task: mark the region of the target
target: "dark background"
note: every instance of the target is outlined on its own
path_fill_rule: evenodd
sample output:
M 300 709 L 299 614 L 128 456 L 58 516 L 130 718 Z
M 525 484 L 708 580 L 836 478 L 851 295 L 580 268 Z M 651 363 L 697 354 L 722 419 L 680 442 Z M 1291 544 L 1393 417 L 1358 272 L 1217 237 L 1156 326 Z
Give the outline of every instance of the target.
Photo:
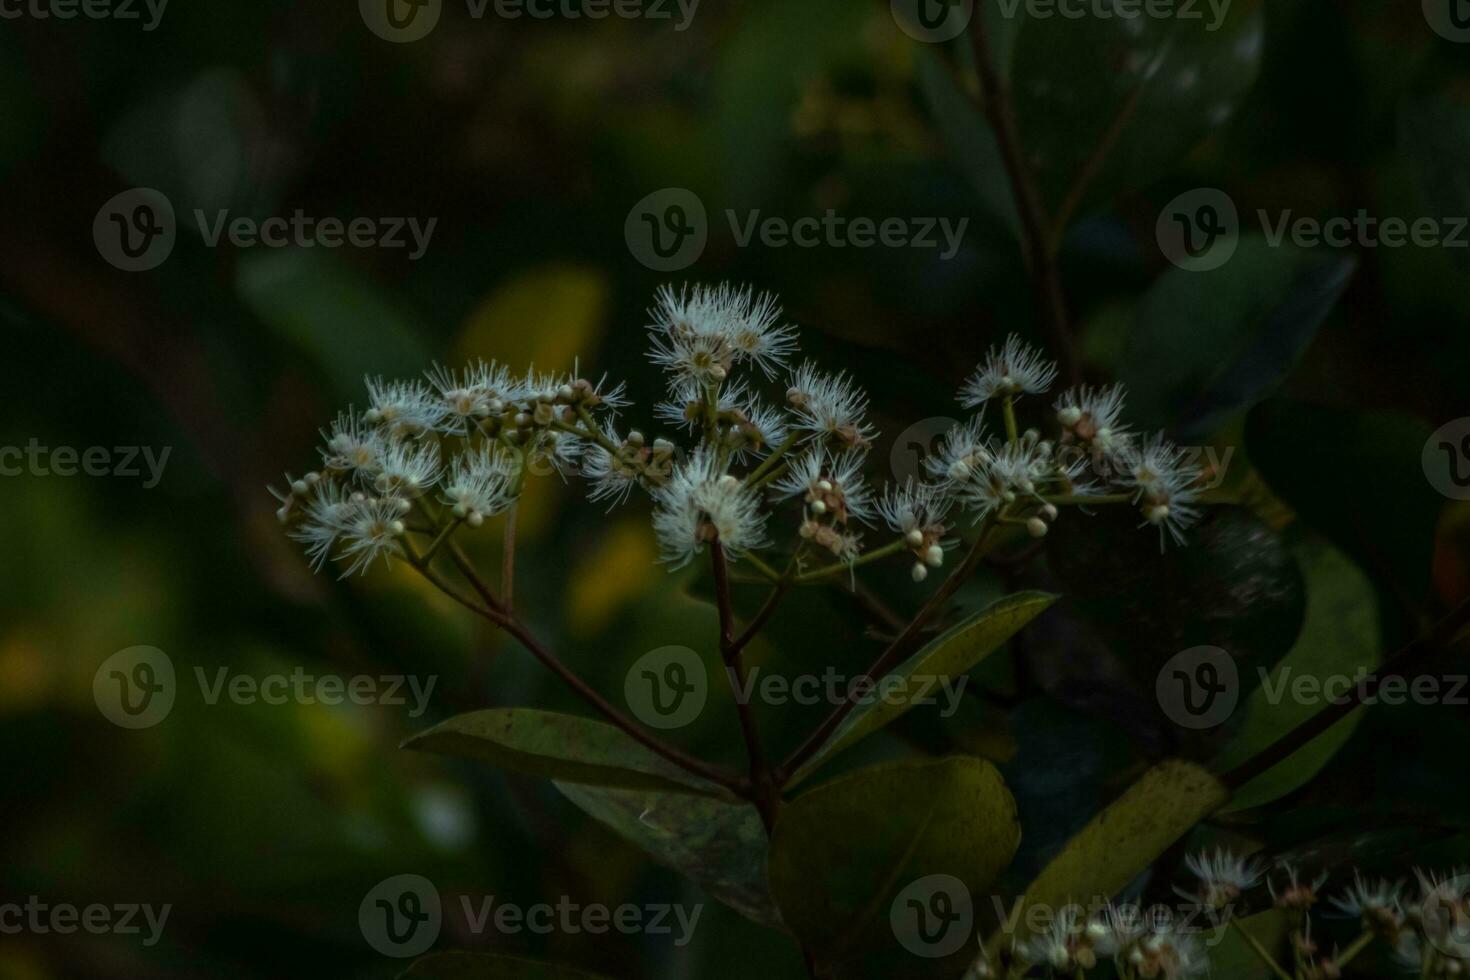
M 428 39 L 398 46 L 371 34 L 351 2 L 173 2 L 153 33 L 131 21 L 0 20 L 0 362 L 5 366 L 0 445 L 173 447 L 163 480 L 25 475 L 0 479 L 1 898 L 173 904 L 162 942 L 144 949 L 136 937 L 0 936 L 0 975 L 17 977 L 390 976 L 400 967 L 368 949 L 355 921 L 362 894 L 392 873 L 424 873 L 448 896 L 494 894 L 509 902 L 706 902 L 694 943 L 682 951 L 656 936 L 443 937 L 444 948 L 490 944 L 631 978 L 801 976 L 793 946 L 716 904 L 583 815 L 543 782 L 397 750 L 400 739 L 454 712 L 508 703 L 572 707 L 529 658 L 401 570 L 344 583 L 312 573 L 275 523 L 266 484 L 312 465 L 318 428 L 360 393 L 363 373 L 414 376 L 432 361 L 477 356 L 568 369 L 574 357 L 627 380 L 645 413 L 658 379 L 642 357 L 644 309 L 661 282 L 739 280 L 778 292 L 808 351 L 853 370 L 873 391 L 882 471 L 894 438 L 913 420 L 955 416 L 950 394 L 988 346 L 1013 329 L 1039 339 L 1025 267 L 986 170 L 935 80 L 934 51 L 899 32 L 885 5 L 832 0 L 702 3 L 685 32 L 668 21 L 470 20 L 454 2 Z M 1240 354 L 1237 338 L 1194 337 L 1195 317 L 1165 309 L 1171 341 L 1138 340 L 1146 296 L 1170 267 L 1153 238 L 1159 209 L 1190 187 L 1223 187 L 1243 214 L 1441 214 L 1444 188 L 1466 200 L 1470 47 L 1438 38 L 1413 2 L 1275 0 L 1261 11 L 1265 40 L 1237 79 L 1204 78 L 1197 98 L 1145 104 L 1124 144 L 1162 149 L 1104 180 L 1069 235 L 1060 262 L 1087 376 L 1152 379 L 1176 394 L 1195 382 L 1178 359 L 1216 365 Z M 1469 413 L 1470 317 L 1463 251 L 1359 249 L 1345 290 L 1299 357 L 1267 358 L 1259 390 L 1195 439 L 1239 450 L 1228 485 L 1274 531 L 1326 534 L 1371 582 L 1386 650 L 1467 590 L 1466 513 L 1429 489 L 1417 460 L 1430 430 Z M 712 612 L 658 565 L 644 504 L 607 516 L 552 479 L 538 481 L 523 518 L 521 601 L 535 627 L 610 694 L 641 652 L 671 642 L 708 649 Z M 1107 798 L 1110 773 L 1171 744 L 1155 725 L 1128 726 L 1110 698 L 1038 669 L 990 679 L 998 694 L 961 727 L 917 720 L 905 734 L 919 747 L 1030 759 L 1041 816 L 1071 827 Z M 1404 819 L 1456 835 L 1462 822 L 1464 709 L 1375 710 L 1316 782 L 1252 826 L 1282 843 Z M 182 215 L 196 207 L 256 214 L 438 218 L 422 261 L 388 249 L 210 249 L 185 227 L 170 260 L 152 273 L 124 274 L 100 259 L 90 232 L 102 203 L 134 185 L 162 189 Z M 437 676 L 429 715 L 410 719 L 404 707 L 206 705 L 188 681 L 166 722 L 139 732 L 109 725 L 91 700 L 92 673 L 112 652 L 142 643 L 164 649 L 179 669 Z M 726 207 L 778 215 L 970 217 L 963 250 L 947 263 L 930 249 L 737 248 L 721 216 Z M 630 207 L 670 185 L 695 190 L 712 214 L 710 244 L 694 267 L 665 275 L 640 265 L 623 238 Z M 772 644 L 812 663 L 865 661 L 860 615 L 829 596 L 779 626 Z M 1091 146 L 1086 116 L 1020 87 L 1023 135 L 1046 147 Z M 1060 795 L 1038 775 L 1080 741 L 1098 773 Z M 1261 295 L 1245 258 L 1233 262 L 1211 307 Z M 718 723 L 684 738 L 707 753 L 739 758 L 731 728 Z M 1056 46 L 1056 83 L 1087 87 L 1088 60 Z M 1017 70 L 1041 71 L 1048 49 L 1019 52 Z M 1209 112 L 1224 89 L 1242 92 L 1218 121 Z M 1000 570 L 973 591 L 992 595 L 1014 571 Z M 1405 121 L 1430 109 L 1446 114 L 1426 130 Z M 1249 465 L 1269 454 L 1276 478 Z

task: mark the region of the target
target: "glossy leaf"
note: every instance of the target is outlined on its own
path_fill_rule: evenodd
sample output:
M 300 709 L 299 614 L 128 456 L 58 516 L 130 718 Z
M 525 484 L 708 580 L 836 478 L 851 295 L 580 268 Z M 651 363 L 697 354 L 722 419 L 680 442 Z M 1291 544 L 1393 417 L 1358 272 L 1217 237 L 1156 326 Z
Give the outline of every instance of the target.
M 1204 274 L 1171 267 L 1152 287 L 1141 302 L 1127 346 L 1121 378 L 1129 387 L 1129 415 L 1146 428 L 1169 427 L 1179 439 L 1204 438 L 1263 398 L 1287 376 L 1341 296 L 1357 263 L 1350 256 L 1326 256 L 1285 246 L 1273 246 L 1260 236 L 1245 236 L 1228 264 Z
M 874 695 L 871 703 L 855 709 L 816 755 L 794 775 L 791 785 L 800 782 L 831 758 L 900 717 L 928 697 L 941 683 L 941 679 L 959 677 L 975 667 L 1057 600 L 1055 595 L 1038 592 L 1019 592 L 1001 599 L 952 628 L 913 654 L 880 682 L 878 693 L 889 678 L 916 679 L 912 685 L 905 684 L 890 698 Z
M 1255 0 L 1228 5 L 1219 20 L 1201 4 L 1202 19 L 1038 16 L 1025 20 L 1019 33 L 1010 77 L 1022 143 L 1053 215 L 1111 129 L 1118 133 L 1086 200 L 1098 202 L 1126 189 L 1140 187 L 1160 177 L 1197 142 L 1230 119 L 1260 71 L 1264 31 L 1263 4 Z
M 906 887 L 924 877 L 943 874 L 959 879 L 973 896 L 981 893 L 1009 863 L 1021 839 L 1015 804 L 998 771 L 986 761 L 970 757 L 882 764 L 839 777 L 800 796 L 782 811 L 771 840 L 770 886 L 786 922 L 818 960 L 837 963 L 892 936 L 889 921 L 891 904 Z
M 1214 766 L 1224 772 L 1252 757 L 1327 706 L 1325 698 L 1303 700 L 1292 695 L 1297 678 L 1307 678 L 1308 690 L 1320 693 L 1328 678 L 1347 678 L 1356 683 L 1359 671 L 1373 671 L 1381 661 L 1380 634 L 1375 594 L 1369 579 L 1341 553 L 1322 542 L 1304 544 L 1295 550 L 1307 582 L 1307 615 L 1296 645 L 1244 705 L 1245 721 Z M 1239 809 L 1259 806 L 1286 795 L 1314 777 L 1350 737 L 1363 716 L 1361 708 L 1341 720 L 1297 752 L 1237 790 L 1228 808 Z
M 1167 760 L 1151 769 L 1066 844 L 1023 893 L 1015 922 L 1026 923 L 1028 907 L 1039 906 L 1051 912 L 1075 901 L 1084 904 L 1111 899 L 1202 820 L 1225 804 L 1229 795 L 1225 785 L 1198 765 L 1180 760 Z M 1016 938 L 999 932 L 986 942 L 992 953 Z
M 483 710 L 453 717 L 405 741 L 404 747 L 433 753 L 482 760 L 511 771 L 570 782 L 633 789 L 651 789 L 725 795 L 724 789 L 679 769 L 611 725 L 586 718 L 533 709 L 505 708 Z
M 635 844 L 660 863 L 688 877 L 720 901 L 756 922 L 779 927 L 781 920 L 766 884 L 767 838 L 756 809 L 748 803 L 738 804 L 686 793 L 651 792 L 557 782 L 557 789 L 577 806 Z

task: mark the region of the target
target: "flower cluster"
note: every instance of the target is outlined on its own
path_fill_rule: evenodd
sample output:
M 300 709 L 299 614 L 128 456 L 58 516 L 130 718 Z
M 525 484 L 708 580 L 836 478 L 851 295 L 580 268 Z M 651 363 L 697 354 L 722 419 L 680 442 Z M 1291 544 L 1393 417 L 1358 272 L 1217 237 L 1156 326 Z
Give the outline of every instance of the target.
M 622 385 L 590 381 L 576 369 L 562 376 L 480 362 L 455 370 L 435 366 L 420 380 L 367 379 L 367 409 L 345 412 L 323 433 L 322 466 L 277 492 L 279 515 L 318 568 L 333 558 L 350 574 L 397 555 L 424 562 L 457 527 L 475 528 L 513 507 L 530 474 L 579 475 L 590 499 L 615 508 L 639 489 L 651 500 L 662 559 L 679 568 L 715 542 L 734 560 L 777 545 L 772 514 L 786 500 L 800 505 L 784 546 L 795 575 L 819 575 L 892 555 L 908 557 L 913 579 L 923 581 L 954 545 L 952 515 L 966 514 L 975 522 L 1018 525 L 1041 537 L 1065 504 L 1132 503 L 1148 524 L 1177 539 L 1198 514 L 1195 471 L 1184 463 L 1180 451 L 1158 437 L 1137 438 L 1122 421 L 1122 388 L 1079 388 L 1057 397 L 1055 439 L 1015 431 L 1015 400 L 1048 392 L 1057 367 L 1013 336 L 991 351 L 958 393 L 961 404 L 980 411 L 946 435 L 937 453 L 926 461 L 928 478 L 874 490 L 864 473 L 877 431 L 868 418 L 869 397 L 846 372 L 827 372 L 811 361 L 793 365 L 798 337 L 774 297 L 724 285 L 660 289 L 649 313 L 650 360 L 666 374 L 667 391 L 651 412 L 668 437 L 619 427 L 619 413 L 629 405 Z M 983 422 L 990 403 L 999 403 L 1006 432 L 995 436 Z
M 1326 953 L 1313 938 L 1312 909 L 1317 905 L 1327 874 L 1305 879 L 1296 867 L 1282 862 L 1268 872 L 1262 863 L 1220 849 L 1187 856 L 1184 867 L 1195 880 L 1190 888 L 1176 888 L 1177 894 L 1190 901 L 1190 915 L 1177 917 L 1163 906 L 1155 906 L 1152 915 L 1136 906 L 1110 904 L 1089 918 L 1078 905 L 1059 910 L 1046 931 L 1014 944 L 1003 964 L 997 965 L 983 957 L 972 965 L 966 980 L 1001 977 L 1049 977 L 1065 980 L 1094 975 L 1095 969 L 1124 980 L 1186 980 L 1212 975 L 1206 949 L 1224 938 L 1226 928 L 1244 933 L 1246 947 L 1265 962 L 1270 975 L 1302 980 L 1334 980 L 1347 975 L 1347 967 L 1372 944 L 1381 943 L 1408 975 L 1430 980 L 1470 976 L 1470 874 L 1416 872 L 1417 888 L 1402 881 L 1372 880 L 1355 873 L 1353 884 L 1331 902 L 1331 912 L 1338 921 L 1349 920 L 1358 935 Z M 1237 908 L 1261 897 L 1258 889 L 1269 894 L 1270 905 L 1284 914 L 1291 927 L 1289 942 L 1276 951 L 1239 919 Z

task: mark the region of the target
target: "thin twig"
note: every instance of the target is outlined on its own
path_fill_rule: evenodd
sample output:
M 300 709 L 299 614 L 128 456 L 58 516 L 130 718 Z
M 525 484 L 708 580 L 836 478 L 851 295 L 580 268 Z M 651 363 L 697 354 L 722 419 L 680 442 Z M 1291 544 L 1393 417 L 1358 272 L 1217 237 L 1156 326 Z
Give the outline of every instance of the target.
M 749 687 L 742 655 L 743 646 L 755 634 L 749 629 L 737 641 L 726 558 L 722 544 L 717 540 L 711 543 L 711 557 L 720 627 L 720 648 L 732 689 L 748 757 L 752 797 L 768 834 L 773 830 L 779 802 L 779 794 L 773 782 L 760 742 L 757 726 L 747 694 Z M 775 603 L 767 602 L 773 610 Z
M 867 672 L 867 676 L 875 680 L 885 675 L 901 661 L 915 641 L 922 637 L 925 627 L 944 607 L 959 588 L 973 573 L 986 553 L 990 531 L 995 523 L 988 517 L 981 527 L 980 534 L 962 563 L 953 572 L 893 641 L 879 656 Z M 774 774 L 777 786 L 784 786 L 803 764 L 815 755 L 858 704 L 858 685 L 853 685 L 850 693 L 787 759 Z
M 502 576 L 501 581 L 502 603 L 507 614 L 513 613 L 514 607 L 513 597 L 514 593 L 515 560 L 516 552 L 517 505 L 513 502 L 508 510 L 503 533 L 502 550 Z
M 1020 223 L 1023 251 L 1034 282 L 1050 342 L 1055 350 L 1063 376 L 1073 385 L 1080 380 L 1080 368 L 1070 328 L 1054 250 L 1050 246 L 1049 223 L 1037 184 L 1024 155 L 1008 86 L 998 71 L 991 47 L 984 12 L 978 9 L 970 19 L 970 38 L 981 89 L 981 105 L 993 131 L 1011 187 Z

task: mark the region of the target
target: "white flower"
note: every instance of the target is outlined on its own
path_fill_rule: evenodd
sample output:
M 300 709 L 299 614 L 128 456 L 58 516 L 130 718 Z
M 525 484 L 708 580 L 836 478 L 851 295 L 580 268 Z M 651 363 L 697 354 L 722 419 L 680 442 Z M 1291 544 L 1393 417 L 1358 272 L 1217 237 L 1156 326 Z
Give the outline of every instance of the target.
M 337 541 L 348 527 L 348 520 L 364 498 L 362 494 L 350 491 L 333 482 L 321 480 L 313 489 L 313 495 L 304 508 L 304 521 L 287 531 L 288 536 L 304 545 L 314 571 L 319 571 Z
M 663 286 L 655 296 L 656 306 L 650 310 L 651 360 L 673 374 L 675 384 L 722 382 L 737 363 L 751 361 L 771 378 L 796 348 L 795 327 L 777 325 L 782 310 L 770 294 L 755 296 L 749 288 L 739 289 L 724 285 L 713 287 L 685 286 L 676 291 L 672 286 Z
M 871 488 L 865 483 L 861 472 L 865 455 L 855 450 L 849 450 L 838 455 L 819 447 L 805 454 L 792 463 L 787 472 L 770 486 L 780 500 L 804 494 L 808 510 L 815 516 L 826 516 L 836 523 L 845 524 L 850 518 L 871 524 L 874 514 Z
M 788 436 L 787 420 L 784 413 L 756 398 L 745 399 L 737 408 L 732 429 L 733 457 L 736 462 L 745 462 L 747 454 L 757 457 L 766 455 L 785 442 Z
M 1128 449 L 1122 455 L 1125 468 L 1122 478 L 1123 485 L 1136 488 L 1134 501 L 1140 508 L 1145 523 L 1160 527 L 1160 544 L 1162 550 L 1165 530 L 1179 545 L 1185 542 L 1183 531 L 1198 520 L 1198 493 L 1194 486 L 1200 476 L 1200 471 L 1185 462 L 1183 450 L 1158 435 L 1145 440 L 1142 446 Z
M 344 545 L 336 560 L 348 563 L 342 578 L 365 571 L 380 557 L 390 564 L 392 556 L 401 554 L 400 537 L 406 532 L 402 518 L 407 502 L 399 498 L 381 497 L 377 498 L 360 498 L 354 501 L 345 517 L 340 537 Z
M 1126 446 L 1130 438 L 1128 428 L 1121 420 L 1125 397 L 1125 388 L 1120 384 L 1094 388 L 1085 386 L 1066 391 L 1054 404 L 1058 421 L 1063 427 L 1067 437 L 1078 440 L 1105 454 L 1117 453 Z
M 1025 962 L 1048 967 L 1058 976 L 1068 975 L 1073 971 L 1090 969 L 1096 965 L 1096 958 L 1086 934 L 1078 927 L 1078 912 L 1075 906 L 1067 906 L 1057 911 L 1046 932 L 1017 944 L 1017 953 Z
M 518 492 L 516 485 L 519 472 L 519 462 L 511 453 L 493 450 L 487 445 L 482 445 L 475 451 L 466 453 L 456 459 L 444 481 L 442 498 L 452 509 L 455 516 L 464 519 L 472 526 L 479 526 L 485 518 L 504 512 L 515 502 Z
M 1157 929 L 1133 944 L 1123 955 L 1141 977 L 1161 978 L 1165 980 L 1187 980 L 1209 974 L 1209 963 L 1197 937 L 1171 927 Z
M 465 434 L 481 419 L 502 414 L 518 392 L 518 388 L 512 381 L 508 369 L 493 362 L 487 364 L 482 360 L 466 366 L 461 373 L 436 365 L 424 373 L 438 395 L 443 411 L 440 427 L 444 431 Z
M 1054 464 L 1048 447 L 1023 439 L 999 447 L 988 461 L 977 458 L 977 466 L 970 468 L 967 479 L 953 483 L 963 507 L 975 513 L 975 521 L 1001 510 L 1020 499 L 1028 498 L 1035 502 L 1043 502 L 1039 494 L 1040 485 L 1054 475 Z
M 535 433 L 531 441 L 525 448 L 527 464 L 531 471 L 545 475 L 549 471 L 554 471 L 564 479 L 573 470 L 586 449 L 585 441 L 575 435 L 551 429 L 546 429 Z
M 933 478 L 949 483 L 962 483 L 968 480 L 992 461 L 999 447 L 984 431 L 981 418 L 975 415 L 969 422 L 952 427 L 944 436 L 936 452 L 925 459 L 924 466 Z
M 1403 883 L 1381 879 L 1374 881 L 1355 873 L 1354 884 L 1345 894 L 1332 900 L 1332 906 L 1343 915 L 1359 919 L 1364 927 L 1394 940 L 1405 922 L 1405 911 L 1403 905 Z
M 794 428 L 806 432 L 808 439 L 828 440 L 839 447 L 866 448 L 876 433 L 865 419 L 869 396 L 851 382 L 843 371 L 835 375 L 820 372 L 812 362 L 807 362 L 792 375 L 786 397 L 796 416 Z
M 433 486 L 438 480 L 441 470 L 439 447 L 435 441 L 388 440 L 373 479 L 373 487 L 381 494 L 395 494 L 414 496 Z
M 677 568 L 686 564 L 711 541 L 719 540 L 727 554 L 733 558 L 765 544 L 764 522 L 758 495 L 733 476 L 722 472 L 715 454 L 702 447 L 675 469 L 668 483 L 653 492 L 656 505 L 653 522 L 661 547 L 662 559 Z
M 397 435 L 421 435 L 441 426 L 445 413 L 443 402 L 422 383 L 369 378 L 365 379 L 369 397 L 370 406 L 363 417 L 366 422 L 383 426 L 391 433 Z
M 1057 364 L 1045 359 L 1041 353 L 1025 345 L 1016 334 L 1011 334 L 999 349 L 992 347 L 981 364 L 961 388 L 959 394 L 960 403 L 967 408 L 982 405 L 996 396 L 1045 393 L 1056 378 Z
M 955 501 L 942 485 L 919 482 L 909 478 L 901 488 L 891 484 L 886 487 L 877 507 L 878 512 L 890 529 L 908 538 L 914 547 L 919 547 L 927 539 L 941 537 L 946 529 L 945 520 Z
M 654 405 L 654 419 L 691 432 L 698 432 L 705 418 L 706 388 L 698 383 L 685 381 L 671 387 L 669 400 Z M 721 386 L 716 397 L 716 410 L 719 415 L 735 411 L 750 397 L 747 387 L 742 380 Z
M 1199 879 L 1203 888 L 1199 893 L 1179 891 L 1182 896 L 1196 899 L 1207 908 L 1220 909 L 1229 907 L 1246 891 L 1258 884 L 1262 877 L 1262 868 L 1255 861 L 1237 857 L 1223 849 L 1217 849 L 1213 855 L 1205 852 L 1187 857 L 1185 863 L 1187 869 Z
M 368 484 L 379 471 L 383 455 L 388 445 L 388 440 L 380 430 L 370 425 L 351 410 L 338 414 L 330 430 L 321 432 L 326 444 L 321 451 L 324 467 L 353 474 Z

